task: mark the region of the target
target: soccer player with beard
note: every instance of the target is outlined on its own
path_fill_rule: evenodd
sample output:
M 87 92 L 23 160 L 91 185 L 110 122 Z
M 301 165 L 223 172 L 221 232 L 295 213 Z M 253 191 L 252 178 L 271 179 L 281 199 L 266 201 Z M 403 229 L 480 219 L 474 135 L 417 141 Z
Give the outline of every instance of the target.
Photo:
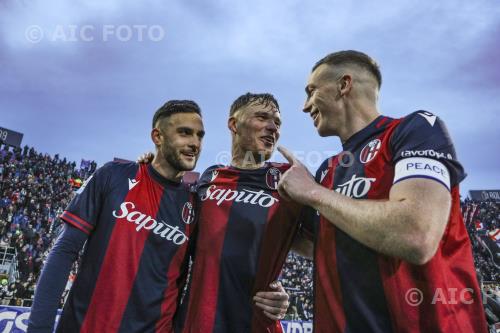
M 286 294 L 275 291 L 276 299 L 268 301 L 260 298 L 264 293 L 258 293 L 253 305 L 252 296 L 260 289 L 272 294 L 270 283 L 277 279 L 298 228 L 298 217 L 301 206 L 289 201 L 283 201 L 277 191 L 277 185 L 282 173 L 288 169 L 289 165 L 267 162 L 274 150 L 280 134 L 281 121 L 278 103 L 271 94 L 254 94 L 248 93 L 235 100 L 230 109 L 228 125 L 232 138 L 232 158 L 230 166 L 216 165 L 208 168 L 200 178 L 197 191 L 199 199 L 197 214 L 199 231 L 197 235 L 196 247 L 189 291 L 181 307 L 179 317 L 175 319 L 176 332 L 230 333 L 235 332 L 282 332 L 278 319 L 283 319 L 287 306 L 278 309 Z
M 162 106 L 153 117 L 151 137 L 156 147 L 156 156 L 150 165 L 109 162 L 97 171 L 78 192 L 60 218 L 66 223 L 49 256 L 38 283 L 29 321 L 28 332 L 52 332 L 58 306 L 72 265 L 86 241 L 81 266 L 66 302 L 56 332 L 170 332 L 172 328 L 172 318 L 177 308 L 179 292 L 184 284 L 189 241 L 195 227 L 193 194 L 181 180 L 185 171 L 194 169 L 200 153 L 204 132 L 200 108 L 195 102 L 174 100 Z
M 457 160 L 454 147 L 445 125 L 441 119 L 427 111 L 416 111 L 401 119 L 394 119 L 380 115 L 377 109 L 378 95 L 382 80 L 378 65 L 366 54 L 356 51 L 340 51 L 327 56 L 314 65 L 306 87 L 307 97 L 303 112 L 309 113 L 320 136 L 338 136 L 341 140 L 344 152 L 326 160 L 316 173 L 316 182 L 304 166 L 285 149 L 278 148 L 293 165 L 281 178 L 279 189 L 281 194 L 317 210 L 321 215 L 315 226 L 315 279 L 314 332 L 482 332 L 487 332 L 481 296 L 474 268 L 470 241 L 462 219 L 460 208 L 459 184 L 465 177 L 464 170 Z

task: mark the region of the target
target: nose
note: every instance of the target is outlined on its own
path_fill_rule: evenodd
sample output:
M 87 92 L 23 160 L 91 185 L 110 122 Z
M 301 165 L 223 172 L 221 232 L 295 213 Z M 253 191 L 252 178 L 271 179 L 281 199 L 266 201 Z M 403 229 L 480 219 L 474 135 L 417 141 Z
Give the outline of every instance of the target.
M 266 124 L 266 129 L 272 132 L 272 133 L 276 133 L 279 132 L 279 128 L 277 124 L 273 121 L 268 121 L 267 126 Z
M 269 121 L 266 126 L 266 131 L 270 134 L 274 136 L 274 140 L 276 141 L 279 139 L 280 135 L 280 127 L 273 121 Z
M 195 152 L 198 152 L 200 150 L 201 144 L 201 139 L 196 137 L 195 136 L 188 145 L 190 149 L 191 149 Z
M 311 112 L 312 107 L 312 103 L 310 98 L 307 98 L 305 102 L 303 108 L 303 112 L 307 113 Z

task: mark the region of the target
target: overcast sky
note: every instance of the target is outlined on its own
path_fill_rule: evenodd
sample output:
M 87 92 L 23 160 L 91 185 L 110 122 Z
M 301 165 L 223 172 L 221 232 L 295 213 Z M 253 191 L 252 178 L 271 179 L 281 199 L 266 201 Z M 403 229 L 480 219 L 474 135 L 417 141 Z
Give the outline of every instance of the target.
M 0 126 L 24 133 L 23 143 L 52 155 L 58 153 L 72 160 L 93 159 L 100 164 L 117 157 L 135 160 L 140 153 L 153 149 L 149 134 L 151 118 L 157 108 L 169 99 L 193 99 L 202 106 L 207 134 L 197 172 L 217 162 L 227 162 L 230 149 L 230 137 L 226 122 L 229 106 L 236 97 L 248 91 L 273 93 L 280 103 L 283 121 L 281 144 L 294 150 L 314 172 L 324 158 L 341 149 L 338 138 L 319 138 L 308 115 L 301 112 L 305 96 L 304 86 L 312 64 L 328 53 L 344 49 L 356 49 L 366 52 L 378 61 L 382 69 L 383 81 L 379 106 L 381 113 L 393 117 L 400 117 L 419 109 L 429 110 L 444 119 L 455 143 L 459 158 L 469 175 L 462 185 L 462 192 L 471 189 L 500 189 L 500 41 L 500 4 L 498 0 L 482 1 L 443 0 L 425 4 L 420 1 L 263 1 L 246 2 L 224 1 L 123 1 L 0 0 Z M 280 154 L 276 153 L 273 159 L 282 161 Z

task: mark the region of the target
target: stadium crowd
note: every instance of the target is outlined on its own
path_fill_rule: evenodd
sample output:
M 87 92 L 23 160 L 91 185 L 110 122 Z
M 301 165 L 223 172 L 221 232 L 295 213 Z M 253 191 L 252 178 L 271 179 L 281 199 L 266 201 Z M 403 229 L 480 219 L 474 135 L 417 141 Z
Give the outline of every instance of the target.
M 34 148 L 27 147 L 14 149 L 3 146 L 0 150 L 0 247 L 4 249 L 10 248 L 15 249 L 17 272 L 14 279 L 9 280 L 6 271 L 0 278 L 0 298 L 3 305 L 15 305 L 30 306 L 36 283 L 45 259 L 57 233 L 58 220 L 57 216 L 61 213 L 72 197 L 74 188 L 81 185 L 82 180 L 94 171 L 97 166 L 95 162 L 88 162 L 83 169 L 76 169 L 76 163 L 61 159 L 56 154 L 53 158 L 47 154 L 38 153 Z
M 500 270 L 495 263 L 493 259 L 494 254 L 480 239 L 484 237 L 488 237 L 491 233 L 500 228 L 500 205 L 492 201 L 486 201 L 478 202 L 470 200 L 465 200 L 462 204 L 462 210 L 473 248 L 473 252 L 476 269 L 482 281 L 490 282 L 500 284 Z
M 284 288 L 286 289 L 290 296 L 290 304 L 287 315 L 284 319 L 293 320 L 311 320 L 313 312 L 312 302 L 313 298 L 313 266 L 312 261 L 300 256 L 292 252 L 288 256 L 283 269 L 280 280 Z
M 52 157 L 47 154 L 38 153 L 35 149 L 26 146 L 22 149 L 13 149 L 3 146 L 0 150 L 0 248 L 15 248 L 16 253 L 17 275 L 13 281 L 8 281 L 7 276 L 0 276 L 0 297 L 2 305 L 15 305 L 30 306 L 36 283 L 49 250 L 57 235 L 60 223 L 58 217 L 71 199 L 74 191 L 97 167 L 96 163 L 87 161 L 78 168 L 76 164 L 56 155 Z M 500 299 L 500 269 L 496 266 L 491 254 L 480 241 L 480 236 L 500 228 L 500 204 L 493 202 L 477 202 L 466 199 L 462 204 L 464 218 L 472 243 L 475 262 L 478 275 L 485 284 L 485 290 L 495 298 Z M 281 275 L 281 282 L 290 295 L 290 306 L 285 320 L 311 320 L 313 311 L 313 285 L 312 261 L 290 252 Z M 77 272 L 73 271 L 68 282 L 68 288 Z

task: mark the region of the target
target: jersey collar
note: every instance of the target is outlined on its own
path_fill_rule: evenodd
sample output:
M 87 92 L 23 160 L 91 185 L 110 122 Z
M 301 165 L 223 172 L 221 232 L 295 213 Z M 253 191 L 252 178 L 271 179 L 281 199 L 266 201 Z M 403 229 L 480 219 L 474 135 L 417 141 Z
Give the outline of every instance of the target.
M 366 139 L 371 137 L 375 134 L 384 130 L 387 124 L 393 119 L 385 116 L 381 115 L 374 120 L 370 123 L 364 128 L 354 134 L 342 144 L 343 150 L 348 151 L 354 150 L 358 145 L 363 143 Z
M 151 178 L 152 178 L 161 185 L 168 187 L 179 187 L 182 183 L 182 181 L 178 182 L 173 181 L 168 179 L 164 177 L 159 173 L 155 170 L 151 163 L 149 163 L 147 169 L 149 174 Z

